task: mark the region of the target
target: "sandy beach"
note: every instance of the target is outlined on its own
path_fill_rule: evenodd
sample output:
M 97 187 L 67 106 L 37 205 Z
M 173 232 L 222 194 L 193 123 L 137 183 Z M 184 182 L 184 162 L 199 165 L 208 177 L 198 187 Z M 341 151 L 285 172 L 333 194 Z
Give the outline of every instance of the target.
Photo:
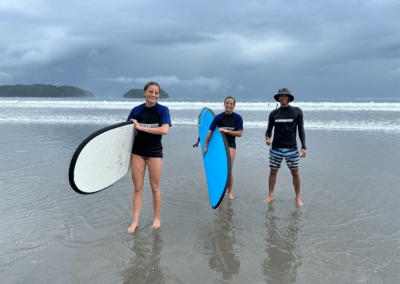
M 147 174 L 139 226 L 135 234 L 128 234 L 127 230 L 132 220 L 132 201 L 133 186 L 129 174 L 113 186 L 99 193 L 87 196 L 79 195 L 70 188 L 67 177 L 70 159 L 76 148 L 84 138 L 101 127 L 97 125 L 31 124 L 0 124 L 0 131 L 7 134 L 1 143 L 0 202 L 2 224 L 0 250 L 0 272 L 3 283 L 244 283 L 395 283 L 399 276 L 400 234 L 398 185 L 400 181 L 398 164 L 400 134 L 383 132 L 307 130 L 307 158 L 301 161 L 300 169 L 302 185 L 301 196 L 304 206 L 298 207 L 294 200 L 294 191 L 289 171 L 285 164 L 279 172 L 273 203 L 266 204 L 261 201 L 267 196 L 268 164 L 268 149 L 264 140 L 264 129 L 258 128 L 245 129 L 243 137 L 237 140 L 237 153 L 233 171 L 234 179 L 233 200 L 225 199 L 217 210 L 213 210 L 209 203 L 200 149 L 191 147 L 197 140 L 196 126 L 173 126 L 164 140 L 164 162 L 161 186 L 163 201 L 161 212 L 162 227 L 156 230 L 151 229 L 153 209 Z

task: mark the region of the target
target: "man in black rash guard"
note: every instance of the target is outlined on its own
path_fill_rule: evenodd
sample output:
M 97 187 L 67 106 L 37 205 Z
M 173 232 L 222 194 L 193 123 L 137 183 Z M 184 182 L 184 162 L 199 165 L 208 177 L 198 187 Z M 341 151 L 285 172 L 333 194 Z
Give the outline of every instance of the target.
M 284 157 L 291 172 L 296 195 L 296 203 L 300 206 L 304 204 L 300 201 L 300 185 L 299 166 L 300 154 L 297 148 L 296 134 L 298 128 L 299 136 L 302 145 L 301 148 L 302 157 L 306 157 L 305 133 L 304 129 L 303 114 L 301 108 L 289 106 L 289 103 L 295 99 L 287 88 L 281 88 L 274 97 L 276 101 L 280 101 L 281 107 L 271 112 L 269 116 L 268 128 L 266 132 L 266 144 L 273 147 L 270 150 L 270 162 L 269 191 L 269 197 L 263 201 L 266 203 L 272 201 L 275 184 L 276 184 L 277 174 Z M 270 139 L 272 135 L 272 130 L 274 127 L 274 138 L 272 144 Z

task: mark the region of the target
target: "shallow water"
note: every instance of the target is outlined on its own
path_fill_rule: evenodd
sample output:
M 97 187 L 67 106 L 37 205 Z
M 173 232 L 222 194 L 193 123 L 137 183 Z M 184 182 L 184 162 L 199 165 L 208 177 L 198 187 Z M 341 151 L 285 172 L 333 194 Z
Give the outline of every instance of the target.
M 85 196 L 75 193 L 69 186 L 67 174 L 70 160 L 77 146 L 90 134 L 107 124 L 3 123 L 0 127 L 2 135 L 0 158 L 0 215 L 2 227 L 0 231 L 0 271 L 1 283 L 242 283 L 396 283 L 399 277 L 400 259 L 399 183 L 400 133 L 384 131 L 349 131 L 307 130 L 307 158 L 301 160 L 300 170 L 302 182 L 301 198 L 305 206 L 299 207 L 294 203 L 294 191 L 289 171 L 284 164 L 279 173 L 273 202 L 267 205 L 261 201 L 267 197 L 268 159 L 264 138 L 264 128 L 246 128 L 242 138 L 237 139 L 237 151 L 234 169 L 234 199 L 223 201 L 217 210 L 212 209 L 208 200 L 205 175 L 199 148 L 192 148 L 197 139 L 197 129 L 192 126 L 173 126 L 167 136 L 163 138 L 164 162 L 161 185 L 163 201 L 161 212 L 162 227 L 155 230 L 151 229 L 153 213 L 151 191 L 146 177 L 139 227 L 133 235 L 126 232 L 132 220 L 132 199 L 133 187 L 129 174 L 113 186 L 99 193 Z

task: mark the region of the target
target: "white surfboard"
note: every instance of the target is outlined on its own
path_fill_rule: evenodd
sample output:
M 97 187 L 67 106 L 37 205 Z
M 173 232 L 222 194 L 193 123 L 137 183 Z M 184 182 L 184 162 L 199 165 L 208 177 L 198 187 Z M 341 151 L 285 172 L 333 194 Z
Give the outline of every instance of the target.
M 79 146 L 72 157 L 69 170 L 69 181 L 71 186 L 77 193 L 84 194 L 89 194 L 98 192 L 112 185 L 122 178 L 128 171 L 130 167 L 131 156 L 134 138 L 134 123 L 131 121 L 109 126 L 97 131 L 84 140 Z

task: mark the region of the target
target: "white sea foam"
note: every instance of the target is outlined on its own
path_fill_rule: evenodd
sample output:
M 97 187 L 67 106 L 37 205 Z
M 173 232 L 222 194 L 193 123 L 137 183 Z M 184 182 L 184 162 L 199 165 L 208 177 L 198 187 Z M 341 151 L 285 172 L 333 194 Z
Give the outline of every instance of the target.
M 128 110 L 143 103 L 138 101 L 128 101 L 124 102 L 118 101 L 85 101 L 81 100 L 73 101 L 20 100 L 0 100 L 0 108 L 41 108 L 82 109 L 124 109 Z M 389 111 L 400 112 L 400 103 L 355 103 L 313 102 L 293 102 L 291 105 L 299 107 L 304 111 Z M 224 108 L 222 103 L 209 102 L 161 102 L 160 103 L 166 106 L 171 110 L 201 110 L 204 106 L 215 110 L 223 110 Z M 235 109 L 235 111 L 270 111 L 276 108 L 276 103 L 272 102 L 271 103 L 263 102 L 254 103 L 244 102 L 237 102 Z
M 132 108 L 144 102 L 141 101 L 101 101 L 79 100 L 29 100 L 1 99 L 0 104 L 0 123 L 12 123 L 87 124 L 109 125 L 125 121 L 126 117 L 120 113 L 128 113 Z M 305 123 L 305 129 L 350 130 L 369 130 L 400 131 L 400 116 L 395 112 L 400 112 L 400 103 L 356 103 L 310 102 L 299 102 L 292 105 L 301 107 L 308 114 Z M 212 102 L 179 102 L 163 101 L 162 104 L 167 106 L 171 111 L 172 125 L 179 125 L 196 126 L 198 115 L 201 109 L 206 106 L 218 113 L 223 111 L 223 104 Z M 245 118 L 244 123 L 245 128 L 261 128 L 266 129 L 268 125 L 267 115 L 276 107 L 276 103 L 261 102 L 257 103 L 249 102 L 238 102 L 235 109 Z M 342 117 L 343 113 L 359 112 L 364 111 L 363 116 L 350 114 Z M 374 114 L 377 110 L 383 112 L 378 116 Z M 334 117 L 338 120 L 327 120 Z M 327 115 L 330 113 L 335 113 L 335 115 Z M 93 111 L 83 111 L 87 109 Z M 264 118 L 259 120 L 259 116 Z
M 400 132 L 400 125 L 392 123 L 382 122 L 383 121 L 375 122 L 371 122 L 365 121 L 361 122 L 357 121 L 305 121 L 304 124 L 305 129 L 334 130 L 351 130 L 374 131 L 382 130 L 385 131 Z M 244 122 L 244 129 L 249 128 L 262 128 L 266 130 L 268 126 L 268 121 L 250 121 L 248 122 Z
M 109 125 L 124 122 L 124 119 L 114 116 L 81 116 L 83 115 L 75 116 L 46 116 L 34 115 L 27 117 L 14 117 L 16 116 L 4 117 L 0 116 L 0 123 L 32 123 L 55 124 L 86 124 Z M 326 130 L 346 130 L 369 131 L 381 131 L 400 132 L 400 124 L 384 121 L 305 121 L 305 129 Z M 265 131 L 268 126 L 268 121 L 244 121 L 244 129 L 251 128 L 259 128 Z M 197 119 L 176 118 L 172 118 L 172 125 L 197 126 Z

